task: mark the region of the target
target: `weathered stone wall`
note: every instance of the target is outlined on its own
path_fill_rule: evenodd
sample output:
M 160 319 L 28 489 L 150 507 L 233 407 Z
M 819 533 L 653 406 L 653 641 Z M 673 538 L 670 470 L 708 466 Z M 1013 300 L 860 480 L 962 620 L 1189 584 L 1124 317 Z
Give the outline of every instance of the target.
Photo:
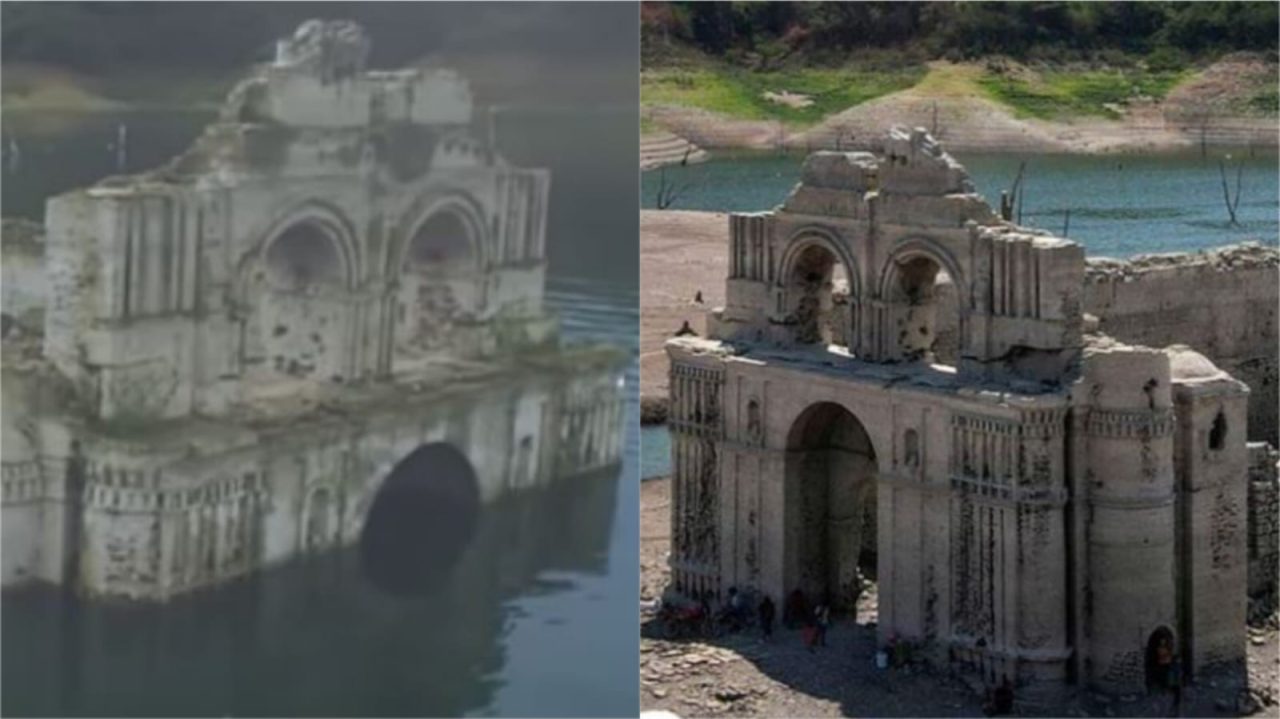
M 3 259 L 0 263 L 0 307 L 6 315 L 22 324 L 26 329 L 37 330 L 43 325 L 43 314 L 46 298 L 43 266 L 44 250 L 44 227 L 30 221 L 5 218 L 0 229 L 0 246 L 3 252 Z
M 1126 261 L 1097 258 L 1088 261 L 1085 278 L 1084 311 L 1098 317 L 1100 331 L 1125 342 L 1160 347 L 1175 344 L 1186 344 L 1250 387 L 1248 438 L 1278 444 L 1277 406 L 1279 349 L 1276 311 L 1280 305 L 1280 250 L 1251 243 L 1196 253 L 1138 256 Z
M 623 403 L 614 352 L 588 348 L 553 355 L 557 365 L 541 373 L 513 371 L 454 377 L 454 385 L 367 391 L 334 412 L 305 409 L 251 423 L 174 420 L 168 427 L 144 430 L 119 423 L 78 435 L 84 476 L 82 492 L 64 489 L 69 448 L 58 444 L 57 435 L 65 432 L 57 418 L 43 417 L 31 397 L 46 394 L 6 366 L 6 387 L 16 381 L 29 392 L 4 392 L 3 529 L 3 585 L 36 579 L 72 583 L 88 593 L 158 599 L 214 584 L 303 555 L 358 541 L 373 499 L 398 465 L 422 445 L 441 443 L 460 451 L 474 471 L 480 501 L 489 506 L 511 492 L 552 485 L 564 477 L 613 466 L 621 460 Z M 50 539 L 72 529 L 81 535 L 76 577 L 62 577 L 61 544 Z M 67 512 L 71 496 L 83 510 Z M 68 527 L 67 521 L 82 522 L 82 529 Z
M 1272 610 L 1276 607 L 1278 576 L 1280 569 L 1280 453 L 1263 443 L 1250 443 L 1248 449 L 1249 454 L 1248 487 L 1248 593 L 1257 602 L 1250 614 Z

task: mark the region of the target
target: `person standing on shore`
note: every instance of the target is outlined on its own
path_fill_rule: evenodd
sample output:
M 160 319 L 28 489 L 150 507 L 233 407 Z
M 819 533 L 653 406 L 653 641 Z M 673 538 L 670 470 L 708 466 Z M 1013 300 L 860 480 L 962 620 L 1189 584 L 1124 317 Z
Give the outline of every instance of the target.
M 766 640 L 771 639 L 773 622 L 775 617 L 776 610 L 775 606 L 770 597 L 766 594 L 760 603 L 758 609 L 758 614 L 763 637 Z
M 830 621 L 830 613 L 829 608 L 824 602 L 815 609 L 815 625 L 816 635 L 815 644 L 818 646 L 826 646 L 826 635 Z

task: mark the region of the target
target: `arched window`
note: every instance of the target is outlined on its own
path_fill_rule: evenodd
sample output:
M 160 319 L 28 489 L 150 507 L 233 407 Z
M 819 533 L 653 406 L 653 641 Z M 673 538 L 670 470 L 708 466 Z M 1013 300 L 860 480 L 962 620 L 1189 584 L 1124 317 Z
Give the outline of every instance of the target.
M 1221 409 L 1217 414 L 1212 424 L 1209 434 L 1209 449 L 1215 451 L 1219 451 L 1224 448 L 1227 431 L 1227 422 Z
M 906 429 L 904 436 L 904 464 L 909 467 L 916 467 L 919 463 L 919 444 L 917 431 L 913 429 Z
M 433 214 L 418 227 L 410 241 L 405 270 L 437 270 L 464 266 L 472 257 L 472 237 L 468 226 L 459 213 L 451 210 L 442 210 Z
M 291 226 L 274 239 L 268 247 L 265 256 L 267 278 L 271 286 L 278 290 L 295 291 L 319 285 L 342 285 L 344 277 L 343 263 L 333 236 L 319 223 L 312 221 L 303 221 Z

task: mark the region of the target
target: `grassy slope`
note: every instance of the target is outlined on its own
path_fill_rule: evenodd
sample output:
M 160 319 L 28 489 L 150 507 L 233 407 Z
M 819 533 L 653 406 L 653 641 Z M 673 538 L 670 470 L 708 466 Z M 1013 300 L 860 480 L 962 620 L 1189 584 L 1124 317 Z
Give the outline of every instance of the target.
M 1086 70 L 1013 68 L 1008 72 L 998 72 L 984 62 L 959 64 L 937 63 L 926 65 L 902 63 L 894 67 L 860 67 L 855 63 L 843 68 L 797 68 L 778 71 L 756 72 L 683 50 L 673 66 L 642 70 L 641 108 L 670 105 L 704 109 L 736 119 L 781 121 L 799 129 L 815 124 L 831 114 L 890 93 L 911 88 L 921 94 L 937 96 L 981 96 L 1008 107 L 1015 116 L 1051 120 L 1069 120 L 1073 118 L 1119 118 L 1114 108 L 1129 99 L 1140 97 L 1162 99 L 1177 85 L 1196 76 L 1197 70 L 1153 71 L 1133 67 L 1122 69 Z M 1241 110 L 1250 114 L 1276 116 L 1278 103 L 1275 87 L 1260 88 Z M 797 109 L 764 99 L 764 91 L 808 94 L 816 102 L 810 107 Z
M 828 115 L 886 94 L 911 87 L 924 76 L 925 70 L 919 66 L 888 70 L 872 70 L 855 68 L 801 68 L 776 71 L 758 72 L 725 66 L 709 65 L 705 67 L 641 71 L 641 105 L 673 105 L 700 108 L 740 119 L 781 121 L 794 126 L 806 126 L 818 123 Z M 814 103 L 806 107 L 795 107 L 765 99 L 764 93 L 784 91 L 805 95 Z
M 155 68 L 118 73 L 106 78 L 91 77 L 49 65 L 15 63 L 4 65 L 2 74 L 3 103 L 7 111 L 67 111 L 86 112 L 127 110 L 137 108 L 202 108 L 216 107 L 226 95 L 239 73 L 223 76 L 192 77 L 189 72 L 177 73 Z
M 1187 71 L 1159 72 L 1132 70 L 1075 71 L 1045 71 L 1016 77 L 985 72 L 976 81 L 989 97 L 1012 108 L 1017 116 L 1049 120 L 1069 118 L 1075 116 L 1098 116 L 1115 119 L 1122 115 L 1113 108 L 1133 97 L 1164 98 L 1172 88 L 1193 74 Z

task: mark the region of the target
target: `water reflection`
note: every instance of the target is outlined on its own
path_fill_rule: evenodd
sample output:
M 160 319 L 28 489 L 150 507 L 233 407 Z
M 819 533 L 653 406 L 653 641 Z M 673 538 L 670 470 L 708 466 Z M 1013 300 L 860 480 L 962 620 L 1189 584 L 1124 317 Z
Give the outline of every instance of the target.
M 337 550 L 161 606 L 88 602 L 45 587 L 7 593 L 3 602 L 4 714 L 30 715 L 173 716 L 277 715 L 328 716 L 457 715 L 490 705 L 503 682 L 507 635 L 517 617 L 507 602 L 514 597 L 563 590 L 579 576 L 606 573 L 620 477 L 614 473 L 559 480 L 550 487 L 513 494 L 479 512 L 474 534 L 445 581 L 413 594 L 387 592 L 366 578 L 360 547 Z M 609 712 L 599 706 L 583 708 L 586 713 Z

